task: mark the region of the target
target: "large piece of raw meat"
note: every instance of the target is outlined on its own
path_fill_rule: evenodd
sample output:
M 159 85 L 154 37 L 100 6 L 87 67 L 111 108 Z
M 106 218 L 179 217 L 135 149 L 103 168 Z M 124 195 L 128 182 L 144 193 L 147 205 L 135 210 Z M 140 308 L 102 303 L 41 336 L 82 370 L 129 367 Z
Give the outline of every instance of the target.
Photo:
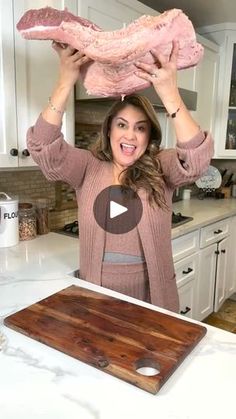
M 172 9 L 157 16 L 142 16 L 131 23 L 125 28 L 113 31 L 104 31 L 96 25 L 86 19 L 75 16 L 66 10 L 62 11 L 48 7 L 36 10 L 30 10 L 25 13 L 17 24 L 17 28 L 25 39 L 32 39 L 53 40 L 70 45 L 88 56 L 94 61 L 81 67 L 81 78 L 88 94 L 103 97 L 110 96 L 114 97 L 126 95 L 148 87 L 151 84 L 141 79 L 133 73 L 138 70 L 134 64 L 136 60 L 153 64 L 154 59 L 150 49 L 169 57 L 172 47 L 172 41 L 176 39 L 179 43 L 179 53 L 177 63 L 178 69 L 188 68 L 196 65 L 203 56 L 203 47 L 196 40 L 196 35 L 192 23 L 180 9 Z

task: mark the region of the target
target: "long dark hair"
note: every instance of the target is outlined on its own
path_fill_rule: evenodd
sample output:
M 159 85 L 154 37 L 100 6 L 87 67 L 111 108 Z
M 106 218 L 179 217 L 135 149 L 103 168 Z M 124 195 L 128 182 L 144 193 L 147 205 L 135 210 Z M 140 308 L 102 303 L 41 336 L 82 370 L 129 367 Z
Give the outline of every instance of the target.
M 167 208 L 164 195 L 164 181 L 160 163 L 158 158 L 158 154 L 160 150 L 162 135 L 160 125 L 153 107 L 149 100 L 144 96 L 133 94 L 134 95 L 125 96 L 124 100 L 120 100 L 115 102 L 107 113 L 101 128 L 101 133 L 97 141 L 90 148 L 94 156 L 103 161 L 113 161 L 113 158 L 109 135 L 113 118 L 122 110 L 127 106 L 131 105 L 139 109 L 144 112 L 150 122 L 151 127 L 150 132 L 150 136 L 148 145 L 143 155 L 136 161 L 122 172 L 121 185 L 129 187 L 135 191 L 141 188 L 143 188 L 147 191 L 150 204 L 156 203 L 160 208 Z

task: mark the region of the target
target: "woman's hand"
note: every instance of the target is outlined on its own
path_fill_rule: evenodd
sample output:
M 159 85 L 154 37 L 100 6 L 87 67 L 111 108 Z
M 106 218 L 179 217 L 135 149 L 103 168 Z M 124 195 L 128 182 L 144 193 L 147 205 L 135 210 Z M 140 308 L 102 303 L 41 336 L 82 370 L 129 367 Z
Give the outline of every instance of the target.
M 176 109 L 180 106 L 181 100 L 177 85 L 177 59 L 179 47 L 178 42 L 174 41 L 171 53 L 169 59 L 165 59 L 167 58 L 161 54 L 157 54 L 152 51 L 151 52 L 155 60 L 154 64 L 147 64 L 139 62 L 136 62 L 136 66 L 139 70 L 135 72 L 137 76 L 152 83 L 158 95 L 161 99 L 168 112 L 170 114 L 176 111 Z
M 53 41 L 52 46 L 57 53 L 60 59 L 59 77 L 58 84 L 61 87 L 67 87 L 70 89 L 72 88 L 79 78 L 80 74 L 80 67 L 91 60 L 86 56 L 80 52 L 71 47 L 71 46 L 59 43 Z
M 47 106 L 42 113 L 43 117 L 51 124 L 60 125 L 62 121 L 63 114 L 66 108 L 66 105 L 74 85 L 78 79 L 80 75 L 80 69 L 83 64 L 87 63 L 91 60 L 80 52 L 71 47 L 71 46 L 55 42 L 53 42 L 52 45 L 54 49 L 57 53 L 60 59 L 59 76 L 58 80 L 52 94 L 51 95 Z

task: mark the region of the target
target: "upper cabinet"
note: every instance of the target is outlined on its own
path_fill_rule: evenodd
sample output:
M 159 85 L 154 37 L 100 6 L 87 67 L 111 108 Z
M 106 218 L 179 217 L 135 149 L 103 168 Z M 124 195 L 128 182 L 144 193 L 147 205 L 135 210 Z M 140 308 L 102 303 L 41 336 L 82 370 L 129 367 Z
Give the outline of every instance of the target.
M 214 136 L 215 138 L 215 158 L 223 158 L 236 159 L 236 24 L 220 24 L 207 27 L 202 29 L 202 33 L 210 39 L 219 44 L 220 58 L 219 75 L 217 99 L 217 105 Z
M 224 77 L 221 81 L 219 86 L 222 96 L 221 95 L 222 100 L 219 104 L 220 114 L 219 112 L 219 117 L 221 117 L 220 134 L 217 145 L 217 153 L 218 157 L 223 157 L 236 158 L 236 32 L 233 34 L 228 34 L 226 38 L 226 46 L 224 68 Z
M 35 164 L 29 155 L 26 144 L 26 133 L 29 127 L 34 124 L 41 111 L 46 105 L 58 75 L 58 58 L 55 52 L 52 50 L 50 41 L 32 41 L 24 40 L 16 28 L 16 24 L 25 12 L 30 9 L 45 7 L 49 4 L 48 0 L 38 0 L 36 6 L 34 0 L 3 0 L 1 4 L 0 27 L 0 39 L 2 52 L 0 55 L 2 62 L 0 66 L 1 95 L 0 102 L 2 110 L 1 113 L 0 132 L 1 136 L 0 149 L 0 168 L 8 168 L 34 166 Z M 71 96 L 63 122 L 63 130 L 66 139 L 73 143 L 74 141 L 74 98 Z M 72 13 L 77 14 L 76 0 L 52 0 L 49 5 L 55 8 L 60 9 L 67 7 Z
M 160 14 L 156 11 L 136 0 L 109 0 L 109 3 L 105 0 L 96 0 L 96 2 L 93 0 L 78 0 L 78 15 L 88 19 L 99 26 L 106 31 L 110 31 L 120 29 L 124 27 L 136 19 L 145 14 L 150 15 L 156 15 Z M 81 100 L 82 99 L 87 99 L 92 96 L 87 95 L 86 91 L 81 83 L 77 83 L 76 88 L 76 98 Z
M 78 15 L 86 18 L 90 20 L 99 26 L 104 30 L 115 30 L 124 27 L 131 22 L 141 16 L 145 14 L 154 15 L 160 14 L 156 11 L 136 0 L 109 0 L 109 3 L 105 0 L 78 0 Z
M 16 157 L 13 154 L 17 152 L 17 136 L 16 113 L 15 79 L 14 54 L 14 36 L 13 13 L 13 5 L 11 1 L 5 0 L 1 3 L 0 24 L 0 111 L 0 167 L 8 167 L 14 165 Z
M 204 48 L 204 55 L 200 62 L 194 67 L 185 70 L 181 70 L 177 72 L 178 82 L 178 86 L 187 89 L 192 90 L 197 92 L 197 107 L 196 111 L 191 111 L 192 115 L 199 125 L 204 131 L 210 131 L 215 138 L 215 128 L 216 110 L 217 94 L 219 71 L 219 48 L 217 44 L 197 34 L 197 41 L 202 44 Z M 166 147 L 172 147 L 175 143 L 175 137 L 171 121 L 168 117 L 166 124 Z

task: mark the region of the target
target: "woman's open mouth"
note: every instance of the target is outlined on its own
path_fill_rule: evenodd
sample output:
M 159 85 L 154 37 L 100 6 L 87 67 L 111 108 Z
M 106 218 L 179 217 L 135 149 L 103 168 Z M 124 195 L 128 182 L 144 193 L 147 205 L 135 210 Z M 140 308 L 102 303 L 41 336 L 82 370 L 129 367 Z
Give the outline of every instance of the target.
M 131 156 L 135 153 L 136 147 L 136 146 L 125 143 L 121 143 L 120 146 L 123 154 L 127 156 Z

